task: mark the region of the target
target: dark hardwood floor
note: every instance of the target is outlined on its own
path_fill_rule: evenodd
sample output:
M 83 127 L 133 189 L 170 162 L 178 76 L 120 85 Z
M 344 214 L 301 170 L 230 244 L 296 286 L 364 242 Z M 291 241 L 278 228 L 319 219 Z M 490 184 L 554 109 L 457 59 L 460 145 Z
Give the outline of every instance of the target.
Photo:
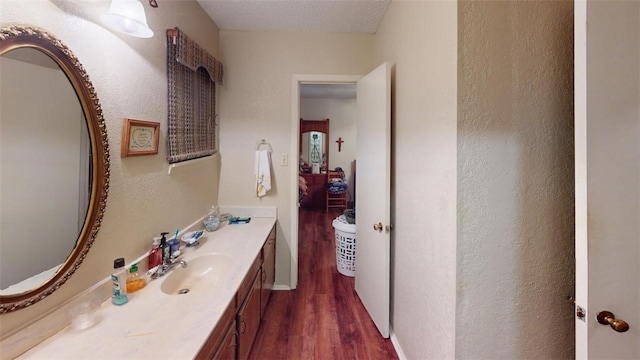
M 382 338 L 363 306 L 354 290 L 354 278 L 341 275 L 336 269 L 335 242 L 332 221 L 340 212 L 300 209 L 299 224 L 299 276 L 297 289 L 290 291 L 273 291 L 250 355 L 252 359 L 398 359 L 396 353 L 390 340 Z

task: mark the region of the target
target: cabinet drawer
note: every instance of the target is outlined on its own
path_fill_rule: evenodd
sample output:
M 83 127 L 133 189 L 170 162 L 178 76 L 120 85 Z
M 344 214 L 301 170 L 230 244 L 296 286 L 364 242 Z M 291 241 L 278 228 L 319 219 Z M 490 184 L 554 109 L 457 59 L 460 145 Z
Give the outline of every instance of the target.
M 236 325 L 235 320 L 231 325 L 231 326 L 228 330 L 226 335 L 215 354 L 212 358 L 214 360 L 234 360 L 236 356 L 237 340 L 236 329 Z
M 236 322 L 238 338 L 237 353 L 237 358 L 241 360 L 247 359 L 251 350 L 252 345 L 258 330 L 261 321 L 260 312 L 261 309 L 260 304 L 260 281 L 260 277 L 256 277 L 247 299 L 238 313 Z
M 260 270 L 262 262 L 262 258 L 259 254 L 256 258 L 239 288 L 239 289 L 236 295 L 237 303 L 237 308 L 240 308 L 244 302 L 252 287 L 256 276 Z
M 263 265 L 265 259 L 276 255 L 274 254 L 275 250 L 276 234 L 276 230 L 275 226 L 274 226 L 266 240 L 264 246 L 263 244 L 262 253 Z
M 267 239 L 267 242 L 275 242 L 276 238 L 276 226 L 274 225 Z

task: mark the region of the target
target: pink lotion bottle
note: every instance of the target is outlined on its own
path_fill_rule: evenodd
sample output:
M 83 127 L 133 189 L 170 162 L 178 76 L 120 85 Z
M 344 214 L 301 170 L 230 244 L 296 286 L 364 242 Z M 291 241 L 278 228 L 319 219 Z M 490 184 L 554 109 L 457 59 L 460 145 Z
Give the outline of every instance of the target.
M 161 250 L 159 246 L 159 240 L 154 238 L 153 243 L 153 247 L 150 251 L 148 257 L 148 269 L 150 270 L 162 264 L 162 254 Z

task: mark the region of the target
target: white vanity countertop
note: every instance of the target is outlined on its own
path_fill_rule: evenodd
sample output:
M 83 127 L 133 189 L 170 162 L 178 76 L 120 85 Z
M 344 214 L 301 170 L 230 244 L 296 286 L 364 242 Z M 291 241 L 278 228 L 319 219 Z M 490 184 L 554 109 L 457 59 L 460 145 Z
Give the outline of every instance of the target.
M 160 290 L 161 283 L 166 277 L 151 281 L 146 287 L 130 295 L 128 303 L 122 306 L 112 305 L 110 299 L 103 303 L 99 311 L 100 321 L 93 327 L 80 331 L 74 331 L 71 327 L 67 327 L 22 355 L 20 359 L 66 358 L 121 359 L 159 358 L 163 359 L 194 358 L 219 320 L 223 312 L 230 303 L 276 221 L 275 217 L 252 217 L 250 223 L 233 225 L 223 222 L 217 231 L 206 234 L 201 241 L 200 247 L 196 249 L 186 248 L 182 257 L 186 261 L 198 256 L 214 252 L 227 254 L 233 258 L 231 269 L 213 289 L 193 289 L 190 293 L 183 295 L 167 295 Z

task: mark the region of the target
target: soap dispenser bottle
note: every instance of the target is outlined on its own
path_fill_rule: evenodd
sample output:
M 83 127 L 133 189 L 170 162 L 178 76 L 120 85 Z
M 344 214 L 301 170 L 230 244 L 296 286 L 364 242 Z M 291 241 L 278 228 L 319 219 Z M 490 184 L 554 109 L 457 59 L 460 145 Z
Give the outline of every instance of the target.
M 153 246 L 148 256 L 148 269 L 150 270 L 162 264 L 162 252 L 159 246 L 160 244 L 160 240 L 156 238 L 153 241 Z
M 170 251 L 170 247 L 168 243 L 167 242 L 166 235 L 170 233 L 164 231 L 161 235 L 160 246 L 159 246 L 162 256 L 162 264 L 164 264 L 170 260 L 170 255 L 171 257 Z
M 136 263 L 131 266 L 128 277 L 126 281 L 126 288 L 128 294 L 132 293 L 141 289 L 146 285 L 145 279 L 139 275 L 138 270 L 138 264 Z

